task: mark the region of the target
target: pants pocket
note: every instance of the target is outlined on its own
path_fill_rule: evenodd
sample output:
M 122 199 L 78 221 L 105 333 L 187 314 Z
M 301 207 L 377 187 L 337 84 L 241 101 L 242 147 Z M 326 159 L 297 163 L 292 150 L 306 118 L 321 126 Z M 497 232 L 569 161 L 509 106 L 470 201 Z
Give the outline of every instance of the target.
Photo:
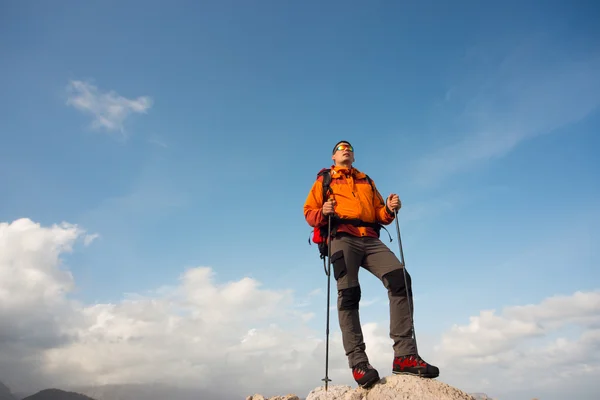
M 347 269 L 343 250 L 339 250 L 332 254 L 331 258 L 331 262 L 333 266 L 334 277 L 336 281 L 341 278 L 347 274 Z

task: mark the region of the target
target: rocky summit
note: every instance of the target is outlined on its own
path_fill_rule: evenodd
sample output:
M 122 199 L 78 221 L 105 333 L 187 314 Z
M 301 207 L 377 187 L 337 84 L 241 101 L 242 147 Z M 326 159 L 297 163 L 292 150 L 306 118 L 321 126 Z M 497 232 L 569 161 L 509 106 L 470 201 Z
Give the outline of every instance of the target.
M 391 376 L 382 378 L 378 383 L 368 389 L 363 389 L 358 387 L 354 388 L 346 385 L 329 385 L 326 392 L 324 386 L 317 387 L 306 396 L 305 400 L 475 400 L 475 398 L 467 393 L 435 379 L 426 379 L 414 376 L 406 375 L 393 375 Z M 259 394 L 248 396 L 245 400 L 299 400 L 298 396 L 289 394 L 285 396 L 277 396 L 266 398 Z

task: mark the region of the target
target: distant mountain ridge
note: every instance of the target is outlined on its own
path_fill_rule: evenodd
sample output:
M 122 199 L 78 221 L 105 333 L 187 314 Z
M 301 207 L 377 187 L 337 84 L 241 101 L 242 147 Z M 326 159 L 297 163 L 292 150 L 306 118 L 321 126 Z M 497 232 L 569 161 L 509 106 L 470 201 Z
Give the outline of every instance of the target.
M 219 391 L 219 387 L 212 389 L 200 389 L 190 388 L 188 389 L 170 385 L 158 383 L 149 383 L 145 384 L 112 384 L 83 387 L 75 387 L 72 389 L 91 397 L 96 400 L 195 400 L 204 399 L 219 400 L 230 400 L 232 397 Z
M 7 386 L 1 382 L 0 383 L 0 400 L 17 400 L 17 398 L 15 397 Z
M 92 398 L 79 393 L 73 392 L 68 392 L 63 390 L 57 389 L 45 389 L 33 395 L 27 397 L 22 400 L 96 400 Z
M 490 397 L 485 393 L 478 392 L 476 393 L 469 393 L 471 396 L 475 398 L 475 400 L 494 400 L 494 399 Z

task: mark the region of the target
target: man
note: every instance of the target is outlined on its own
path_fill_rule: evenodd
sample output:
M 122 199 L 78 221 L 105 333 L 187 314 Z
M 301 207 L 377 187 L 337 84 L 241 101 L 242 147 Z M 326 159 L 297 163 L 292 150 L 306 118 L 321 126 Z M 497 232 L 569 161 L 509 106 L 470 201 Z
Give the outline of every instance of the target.
M 334 277 L 337 283 L 337 304 L 339 324 L 341 329 L 344 349 L 355 380 L 361 387 L 368 388 L 381 379 L 377 371 L 370 365 L 365 349 L 359 316 L 359 304 L 361 293 L 358 275 L 361 266 L 381 280 L 388 293 L 390 313 L 390 336 L 393 341 L 394 358 L 392 372 L 396 374 L 412 374 L 433 379 L 439 375 L 439 369 L 423 361 L 417 353 L 416 344 L 412 337 L 412 314 L 407 297 L 407 287 L 412 305 L 411 276 L 406 272 L 406 282 L 404 278 L 403 265 L 395 255 L 379 238 L 379 230 L 376 224 L 389 225 L 394 219 L 394 212 L 400 209 L 401 205 L 398 195 L 392 193 L 385 201 L 372 181 L 367 180 L 367 175 L 353 167 L 354 149 L 348 141 L 340 141 L 333 147 L 332 158 L 334 165 L 330 168 L 331 180 L 327 201 L 323 203 L 322 176 L 318 176 L 307 197 L 304 206 L 305 219 L 310 226 L 319 228 L 328 225 L 328 216 L 332 215 L 332 237 L 329 243 Z M 356 219 L 364 222 L 357 224 Z

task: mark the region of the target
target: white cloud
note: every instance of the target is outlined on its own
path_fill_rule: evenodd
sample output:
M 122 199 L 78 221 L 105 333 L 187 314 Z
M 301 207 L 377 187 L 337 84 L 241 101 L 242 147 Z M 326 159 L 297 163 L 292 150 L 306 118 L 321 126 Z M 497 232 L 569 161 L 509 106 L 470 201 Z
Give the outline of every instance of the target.
M 131 113 L 146 113 L 148 109 L 152 106 L 152 99 L 147 96 L 140 96 L 134 99 L 129 99 L 120 95 L 113 91 L 106 92 L 102 92 L 95 86 L 87 82 L 76 80 L 71 80 L 67 86 L 67 91 L 68 95 L 67 104 L 93 117 L 92 127 L 97 129 L 102 128 L 109 132 L 116 131 L 124 133 L 124 121 Z
M 177 285 L 159 288 L 148 295 L 130 295 L 113 304 L 83 304 L 68 299 L 76 281 L 61 262 L 64 254 L 72 251 L 77 241 L 85 242 L 86 231 L 74 225 L 65 224 L 46 227 L 24 219 L 0 226 L 0 378 L 15 391 L 32 390 L 49 386 L 66 388 L 126 383 L 160 383 L 209 391 L 217 387 L 232 399 L 259 392 L 268 395 L 295 393 L 302 396 L 323 382 L 325 353 L 325 331 L 314 332 L 304 324 L 315 314 L 310 310 L 296 307 L 297 299 L 290 290 L 270 290 L 249 277 L 221 284 L 212 269 L 207 267 L 190 268 L 183 272 Z M 470 391 L 486 391 L 495 395 L 508 386 L 533 392 L 541 398 L 550 399 L 553 391 L 577 389 L 578 376 L 600 377 L 600 292 L 579 293 L 549 298 L 537 304 L 506 308 L 501 314 L 485 310 L 464 326 L 456 326 L 444 335 L 434 353 L 429 335 L 417 332 L 424 357 L 442 368 L 441 380 Z M 363 325 L 369 357 L 382 375 L 390 375 L 391 346 L 386 323 Z M 331 317 L 329 377 L 337 384 L 353 384 L 342 346 L 334 312 Z
M 487 382 L 499 397 L 507 396 L 511 391 L 517 392 L 529 389 L 533 394 L 537 390 L 541 398 L 551 398 L 552 392 L 562 390 L 566 387 L 576 390 L 581 381 L 600 379 L 600 291 L 592 292 L 577 292 L 569 296 L 554 296 L 545 299 L 538 304 L 509 307 L 498 314 L 493 310 L 482 311 L 479 316 L 471 317 L 468 325 L 456 325 L 443 335 L 441 342 L 436 348 L 435 358 L 447 372 L 449 379 L 459 385 L 468 386 L 471 381 Z
M 71 289 L 74 283 L 73 278 L 69 272 L 58 268 L 60 253 L 72 251 L 73 242 L 82 234 L 81 230 L 75 226 L 66 223 L 45 228 L 27 219 L 19 219 L 10 224 L 0 222 L 0 262 L 2 266 L 0 270 L 0 302 L 2 309 L 17 313 L 34 310 L 40 311 L 46 307 L 52 307 L 63 302 L 65 293 Z
M 77 339 L 68 345 L 45 351 L 46 372 L 59 377 L 70 376 L 70 383 L 78 385 L 159 382 L 178 386 L 209 389 L 216 385 L 234 396 L 266 391 L 289 390 L 290 382 L 277 382 L 278 377 L 287 370 L 300 372 L 313 362 L 312 353 L 320 340 L 306 340 L 307 331 L 302 325 L 307 315 L 291 310 L 292 292 L 262 289 L 256 281 L 246 278 L 224 284 L 216 284 L 211 268 L 201 267 L 187 270 L 182 276 L 180 286 L 163 290 L 162 295 L 151 297 L 138 296 L 113 304 L 98 304 L 80 309 L 84 323 L 80 324 Z M 290 386 L 297 388 L 309 385 L 308 376 L 304 375 Z
M 60 268 L 62 254 L 72 252 L 74 243 L 84 232 L 76 226 L 65 223 L 44 228 L 28 219 L 20 219 L 10 223 L 0 223 L 0 322 L 0 380 L 14 382 L 18 385 L 27 385 L 28 381 L 37 380 L 42 384 L 46 381 L 37 359 L 44 350 L 59 346 L 71 340 L 68 327 L 77 317 L 66 295 L 74 286 L 74 278 L 68 270 Z
M 89 234 L 84 237 L 84 242 L 85 246 L 89 246 L 93 241 L 100 237 L 100 235 L 96 233 L 94 234 Z

